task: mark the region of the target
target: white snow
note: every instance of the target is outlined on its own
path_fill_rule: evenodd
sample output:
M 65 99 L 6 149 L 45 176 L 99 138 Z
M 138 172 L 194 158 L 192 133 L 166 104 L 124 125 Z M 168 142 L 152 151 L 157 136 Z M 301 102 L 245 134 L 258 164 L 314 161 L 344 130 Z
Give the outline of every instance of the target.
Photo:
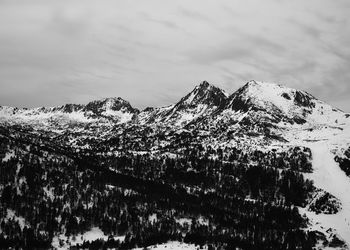
M 8 209 L 7 210 L 7 214 L 5 220 L 6 223 L 9 220 L 13 220 L 17 222 L 18 222 L 18 223 L 20 227 L 22 231 L 26 225 L 29 225 L 26 221 L 22 216 L 17 216 L 14 210 Z
M 156 223 L 158 219 L 157 216 L 157 214 L 155 213 L 153 214 L 148 217 L 148 221 L 152 224 Z
M 215 105 L 213 108 L 209 108 L 208 105 L 204 104 L 199 104 L 194 108 L 189 108 L 184 111 L 178 111 L 176 110 L 173 112 L 178 114 L 174 117 L 170 116 L 166 119 L 171 119 L 175 118 L 176 120 L 175 126 L 179 126 L 187 124 L 195 119 L 196 119 L 202 116 L 211 112 L 217 108 Z
M 120 123 L 124 123 L 128 122 L 132 120 L 133 114 L 128 112 L 124 112 L 120 110 L 114 111 L 116 110 L 107 109 L 106 111 L 102 112 L 102 116 L 103 115 L 111 117 L 116 117 Z
M 293 94 L 293 89 L 287 88 L 273 83 L 252 81 L 249 86 L 247 95 L 251 98 L 255 99 L 255 101 L 259 104 L 263 106 L 268 102 L 275 105 L 275 106 L 286 113 L 290 113 L 290 109 L 293 105 L 293 99 L 289 100 L 281 96 L 284 92 L 290 95 Z
M 190 95 L 185 101 L 184 103 L 191 104 L 194 98 L 196 97 L 197 93 L 196 91 L 192 91 Z
M 192 219 L 188 218 L 178 218 L 180 219 L 175 219 L 176 223 L 178 223 L 182 226 L 188 225 L 189 226 L 193 225 L 192 224 Z
M 0 107 L 0 121 L 5 121 L 16 124 L 21 123 L 28 123 L 34 125 L 49 125 L 50 122 L 66 123 L 70 121 L 75 122 L 79 122 L 83 123 L 95 121 L 85 116 L 84 112 L 79 111 L 75 111 L 71 113 L 65 113 L 58 110 L 53 112 L 52 108 L 47 108 L 43 109 L 39 108 L 29 109 L 19 109 L 8 107 Z
M 201 216 L 202 217 L 197 218 L 199 219 L 197 220 L 200 225 L 210 226 L 209 225 L 209 220 Z
M 52 186 L 49 190 L 47 187 L 43 187 L 44 192 L 46 195 L 46 197 L 50 198 L 51 201 L 55 200 L 54 199 L 54 189 Z
M 157 245 L 147 247 L 147 249 L 162 250 L 183 250 L 181 249 L 190 250 L 195 250 L 199 249 L 199 246 L 197 246 L 194 244 L 188 244 L 180 242 L 174 241 L 166 243 Z M 133 250 L 141 250 L 145 248 L 143 248 L 136 248 Z M 208 249 L 205 245 L 204 247 L 200 249 Z
M 11 158 L 15 157 L 15 153 L 12 149 L 12 151 L 6 153 L 4 159 L 3 157 L 2 162 L 6 162 L 10 160 Z

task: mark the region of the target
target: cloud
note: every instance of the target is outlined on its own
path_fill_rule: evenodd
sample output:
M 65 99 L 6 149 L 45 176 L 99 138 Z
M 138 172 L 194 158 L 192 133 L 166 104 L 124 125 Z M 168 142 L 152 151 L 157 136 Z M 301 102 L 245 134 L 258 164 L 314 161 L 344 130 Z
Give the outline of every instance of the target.
M 215 44 L 214 46 L 207 48 L 199 48 L 188 52 L 189 59 L 194 61 L 197 63 L 214 63 L 222 61 L 234 60 L 247 59 L 257 57 L 257 53 L 264 51 L 276 54 L 279 53 L 283 53 L 285 49 L 284 47 L 274 42 L 269 40 L 262 37 L 250 35 L 242 32 L 238 30 L 230 30 L 235 34 L 230 41 L 225 41 L 222 43 Z
M 198 20 L 200 23 L 201 21 L 208 22 L 210 24 L 214 23 L 213 22 L 213 19 L 209 16 L 203 14 L 197 11 L 189 9 L 187 9 L 183 7 L 179 7 L 178 9 L 180 14 L 181 15 L 186 18 Z
M 176 24 L 176 23 L 169 21 L 165 20 L 161 20 L 153 18 L 148 14 L 143 12 L 140 15 L 143 19 L 144 20 L 148 22 L 153 22 L 157 24 L 159 24 L 165 26 L 166 28 L 175 29 L 179 28 Z
M 291 87 L 301 88 L 330 103 L 348 111 L 350 104 L 349 70 L 350 62 L 350 27 L 348 15 L 350 8 L 349 1 L 314 0 L 304 1 L 249 0 L 245 1 L 231 0 L 212 1 L 208 0 L 181 0 L 175 1 L 159 0 L 139 1 L 105 0 L 70 1 L 34 0 L 28 1 L 2 0 L 0 4 L 0 29 L 0 105 L 29 106 L 58 105 L 68 102 L 85 103 L 93 99 L 108 96 L 120 96 L 129 100 L 135 107 L 164 106 L 178 100 L 202 80 L 207 80 L 231 92 L 250 79 L 280 82 Z

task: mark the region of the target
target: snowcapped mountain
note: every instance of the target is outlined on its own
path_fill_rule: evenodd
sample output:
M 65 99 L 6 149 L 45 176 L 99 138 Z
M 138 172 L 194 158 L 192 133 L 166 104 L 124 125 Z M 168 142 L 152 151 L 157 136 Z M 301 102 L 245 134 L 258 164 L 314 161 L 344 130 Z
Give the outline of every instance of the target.
M 247 112 L 256 116 L 260 119 L 263 116 L 267 117 L 275 123 L 284 122 L 292 124 L 302 124 L 307 123 L 316 124 L 331 123 L 335 124 L 338 119 L 343 119 L 345 116 L 343 112 L 317 99 L 307 92 L 285 87 L 277 84 L 265 82 L 250 81 L 237 91 L 230 96 L 225 109 L 232 110 L 238 112 Z
M 34 178 L 30 171 L 20 171 L 22 160 L 32 163 L 50 161 L 37 173 L 43 175 L 37 184 L 43 191 L 34 194 L 54 197 L 62 185 L 57 183 L 57 174 L 66 173 L 66 183 L 71 182 L 70 175 L 82 175 L 81 170 L 91 177 L 86 183 L 97 185 L 96 189 L 84 192 L 87 200 L 69 203 L 70 209 L 84 201 L 88 203 L 76 210 L 91 209 L 90 205 L 99 200 L 108 202 L 112 194 L 126 198 L 130 203 L 129 195 L 136 195 L 135 200 L 145 195 L 151 199 L 163 197 L 164 204 L 175 196 L 178 202 L 177 209 L 193 199 L 195 211 L 207 206 L 218 212 L 210 215 L 214 219 L 204 220 L 205 210 L 192 219 L 180 218 L 171 222 L 165 217 L 166 225 L 173 223 L 170 228 L 179 227 L 189 233 L 197 228 L 205 227 L 211 231 L 223 219 L 222 214 L 233 216 L 234 223 L 223 223 L 229 228 L 213 232 L 221 235 L 225 231 L 231 236 L 235 231 L 245 243 L 251 242 L 251 230 L 257 230 L 257 234 L 266 233 L 262 241 L 270 240 L 270 244 L 280 243 L 283 249 L 289 249 L 284 244 L 291 232 L 306 233 L 301 242 L 307 242 L 317 249 L 329 248 L 346 249 L 350 246 L 350 200 L 348 196 L 350 188 L 350 115 L 325 103 L 306 92 L 271 83 L 250 81 L 230 95 L 218 88 L 204 81 L 177 102 L 166 107 L 145 109 L 140 111 L 121 98 L 107 98 L 90 102 L 86 105 L 76 104 L 67 104 L 59 107 L 24 109 L 0 106 L 0 163 L 17 169 L 2 181 L 12 180 L 15 184 L 6 189 L 11 195 L 11 190 L 19 195 L 25 188 L 27 178 Z M 263 215 L 254 227 L 238 231 L 239 227 L 231 231 L 241 216 L 255 223 L 250 216 L 259 210 Z M 147 211 L 142 219 L 136 218 L 127 223 L 150 220 L 150 228 L 162 214 L 152 210 L 153 205 L 137 212 Z M 97 194 L 107 197 L 88 202 L 89 192 L 105 191 L 101 183 L 94 183 L 97 175 L 109 191 Z M 109 228 L 105 224 L 81 230 L 81 236 L 95 232 L 107 239 L 99 226 L 105 231 Z M 57 230 L 53 245 L 63 245 L 67 240 L 65 232 Z M 48 179 L 47 166 L 51 172 L 51 183 L 40 186 L 43 179 Z M 266 211 L 272 207 L 276 210 L 269 215 L 274 219 L 265 221 Z M 182 227 L 182 222 L 198 224 L 201 220 L 202 226 Z M 275 219 L 280 221 L 285 234 L 272 237 L 281 230 Z M 261 220 L 273 231 L 260 230 Z M 18 207 L 13 206 L 7 212 L 7 217 L 15 217 L 13 210 Z M 59 171 L 53 167 L 51 159 L 61 163 Z M 293 213 L 290 218 L 291 224 L 284 219 L 285 214 Z M 58 223 L 65 224 L 77 219 L 64 220 L 59 219 Z M 75 181 L 69 186 L 72 191 L 79 186 Z M 68 199 L 78 199 L 81 195 L 74 195 Z M 99 211 L 100 215 L 108 213 L 107 209 Z M 282 216 L 273 214 L 277 211 L 283 211 Z M 238 207 L 238 214 L 229 214 Z M 23 173 L 28 174 L 26 178 L 18 176 Z M 124 231 L 129 228 L 124 220 Z M 90 213 L 81 213 L 81 218 Z M 204 206 L 196 204 L 205 201 Z M 126 209 L 118 214 L 128 213 Z M 223 205 L 228 210 L 220 210 Z M 299 228 L 290 230 L 293 225 Z M 131 238 L 119 236 L 124 240 Z M 67 168 L 65 164 L 74 164 Z M 197 197 L 206 197 L 203 201 Z M 140 205 L 131 205 L 136 209 Z
M 226 92 L 204 81 L 176 103 L 166 107 L 156 108 L 147 108 L 140 112 L 129 103 L 121 98 L 107 98 L 90 102 L 86 105 L 76 104 L 67 104 L 60 107 L 24 109 L 9 107 L 0 107 L 0 122 L 15 125 L 24 125 L 49 132 L 56 131 L 61 133 L 72 132 L 86 133 L 90 136 L 100 134 L 107 137 L 112 136 L 117 127 L 134 127 L 154 128 L 163 131 L 186 129 L 191 125 L 191 130 L 206 135 L 207 140 L 202 141 L 209 144 L 214 140 L 216 144 L 224 143 L 235 144 L 243 140 L 252 145 L 259 145 L 263 139 L 264 143 L 270 144 L 274 141 L 291 141 L 304 131 L 308 131 L 306 136 L 310 134 L 312 129 L 314 134 L 326 127 L 338 127 L 349 122 L 349 115 L 317 99 L 310 94 L 306 92 L 290 88 L 273 83 L 250 81 L 229 96 Z
M 347 115 L 341 111 L 317 99 L 310 94 L 306 92 L 286 87 L 273 83 L 250 81 L 231 95 L 227 94 L 222 90 L 204 81 L 175 104 L 160 108 L 147 108 L 141 112 L 126 101 L 121 98 L 109 98 L 93 101 L 85 105 L 75 104 L 67 104 L 59 107 L 45 108 L 24 109 L 9 107 L 0 107 L 0 120 L 15 124 L 44 124 L 48 125 L 63 124 L 71 122 L 78 123 L 108 123 L 112 126 L 131 122 L 142 125 L 157 125 L 183 127 L 190 124 L 206 121 L 220 121 L 227 124 L 257 124 L 267 126 L 278 126 L 283 127 L 298 124 L 319 125 L 324 124 L 334 126 L 343 122 Z

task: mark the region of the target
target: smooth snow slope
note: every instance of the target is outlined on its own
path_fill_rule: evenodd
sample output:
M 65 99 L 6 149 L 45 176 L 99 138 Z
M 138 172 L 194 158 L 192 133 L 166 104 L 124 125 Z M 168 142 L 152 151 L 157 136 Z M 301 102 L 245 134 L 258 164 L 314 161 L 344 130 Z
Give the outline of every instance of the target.
M 350 246 L 350 178 L 346 176 L 345 172 L 342 171 L 337 163 L 334 159 L 334 156 L 331 152 L 331 147 L 327 141 L 318 141 L 320 142 L 310 143 L 307 146 L 312 150 L 313 160 L 313 173 L 307 174 L 307 178 L 313 180 L 315 186 L 328 192 L 338 198 L 342 204 L 342 209 L 338 213 L 330 215 L 322 214 L 317 214 L 313 212 L 304 211 L 309 218 L 317 225 L 324 228 L 324 230 L 331 228 L 335 229 L 337 234 L 347 243 L 348 247 Z

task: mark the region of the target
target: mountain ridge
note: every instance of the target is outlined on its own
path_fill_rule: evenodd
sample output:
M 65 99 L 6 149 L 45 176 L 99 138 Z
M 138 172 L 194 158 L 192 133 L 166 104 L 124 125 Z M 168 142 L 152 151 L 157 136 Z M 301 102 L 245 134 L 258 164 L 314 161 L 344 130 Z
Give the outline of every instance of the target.
M 337 113 L 342 114 L 342 111 L 327 104 L 317 99 L 307 92 L 286 87 L 278 84 L 251 80 L 230 95 L 223 90 L 205 81 L 201 82 L 190 92 L 174 104 L 164 107 L 149 107 L 141 111 L 134 107 L 127 101 L 119 97 L 104 98 L 91 101 L 86 104 L 66 104 L 54 107 L 26 108 L 18 108 L 14 107 L 0 106 L 0 117 L 9 117 L 18 115 L 24 118 L 37 115 L 38 120 L 40 114 L 56 113 L 70 116 L 81 117 L 80 121 L 99 118 L 109 119 L 121 123 L 140 121 L 141 124 L 158 123 L 167 124 L 173 126 L 184 126 L 207 116 L 215 116 L 219 115 L 227 110 L 244 113 L 253 111 L 257 113 L 261 112 L 270 115 L 275 122 L 286 121 L 290 123 L 294 123 L 305 124 L 310 116 L 316 122 L 320 122 L 316 116 L 326 113 Z

